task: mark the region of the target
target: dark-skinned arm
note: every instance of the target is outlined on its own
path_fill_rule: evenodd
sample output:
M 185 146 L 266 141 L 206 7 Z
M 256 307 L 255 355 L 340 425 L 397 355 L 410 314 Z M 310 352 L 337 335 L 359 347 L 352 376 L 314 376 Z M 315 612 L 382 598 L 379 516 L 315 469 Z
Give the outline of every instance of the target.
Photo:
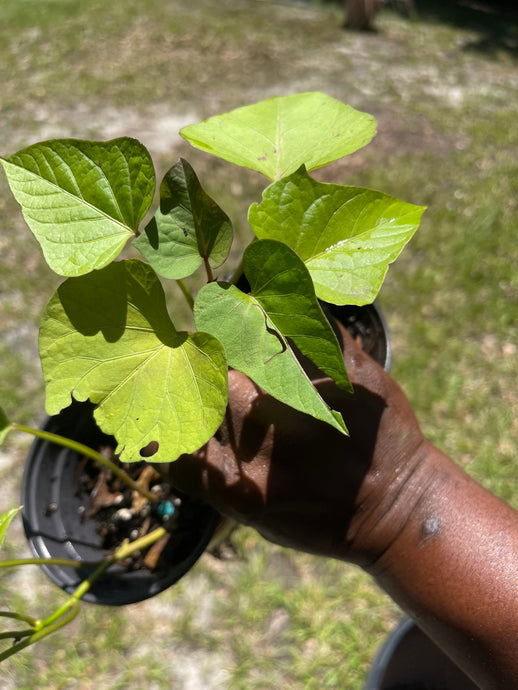
M 510 690 L 518 686 L 518 513 L 480 486 L 452 461 L 424 438 L 409 402 L 397 384 L 353 342 L 341 328 L 344 357 L 355 391 L 353 395 L 342 392 L 327 378 L 315 383 L 332 408 L 341 410 L 351 433 L 347 438 L 330 427 L 277 402 L 236 371 L 229 372 L 230 394 L 225 422 L 212 440 L 195 455 L 181 458 L 171 466 L 171 480 L 179 488 L 211 503 L 223 514 L 253 527 L 273 542 L 304 551 L 355 563 L 371 574 L 380 585 L 482 689 Z
M 384 529 L 388 528 L 390 536 L 374 562 L 367 567 L 378 583 L 456 663 L 484 689 L 510 690 L 518 686 L 518 514 L 479 485 L 434 446 L 424 442 L 415 459 L 415 468 L 390 503 L 384 502 Z

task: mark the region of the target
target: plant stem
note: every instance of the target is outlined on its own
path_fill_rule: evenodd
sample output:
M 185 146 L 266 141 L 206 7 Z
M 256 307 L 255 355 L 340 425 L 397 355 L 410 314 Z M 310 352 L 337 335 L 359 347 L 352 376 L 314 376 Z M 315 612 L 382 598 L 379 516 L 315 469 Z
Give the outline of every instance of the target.
M 15 631 L 9 631 L 0 633 L 0 640 L 12 638 L 19 639 L 23 637 L 27 637 L 29 635 L 33 632 L 33 628 L 23 630 Z
M 208 257 L 204 256 L 203 259 L 206 272 L 207 276 L 207 280 L 209 283 L 214 281 L 214 276 L 209 262 Z
M 184 281 L 180 279 L 177 279 L 176 282 L 185 298 L 192 312 L 193 311 L 194 305 L 194 300 L 190 291 Z
M 141 486 L 136 482 L 120 467 L 97 451 L 79 442 L 45 430 L 37 429 L 16 423 L 12 423 L 13 430 L 21 431 L 68 448 L 88 457 L 109 470 L 129 487 L 138 492 L 150 501 L 154 502 L 159 499 L 155 494 Z
M 75 605 L 68 611 L 68 615 L 63 618 L 54 624 L 42 629 L 36 631 L 29 637 L 25 640 L 11 647 L 0 654 L 0 662 L 1 662 L 25 648 L 64 626 L 73 620 L 79 612 L 79 603 L 75 601 Z
M 59 609 L 46 619 L 41 621 L 38 628 L 45 627 L 60 618 L 74 602 L 78 602 L 81 598 L 104 573 L 109 567 L 118 561 L 127 557 L 136 551 L 146 548 L 156 542 L 168 532 L 165 528 L 160 527 L 132 542 L 125 541 L 117 548 L 115 552 L 100 563 L 90 576 L 81 582 L 74 592 L 69 598 Z
M 38 620 L 33 618 L 19 613 L 6 611 L 0 611 L 0 617 L 6 617 L 25 622 L 34 627 L 37 624 Z
M 81 598 L 112 564 L 127 557 L 136 551 L 146 548 L 161 539 L 167 532 L 166 528 L 160 527 L 132 542 L 124 541 L 113 554 L 102 561 L 88 578 L 81 582 L 74 592 L 55 612 L 45 619 L 41 620 L 32 619 L 21 615 L 7 612 L 0 612 L 0 616 L 8 617 L 27 622 L 34 627 L 28 630 L 7 632 L 0 635 L 0 639 L 12 637 L 16 638 L 27 635 L 27 638 L 0 654 L 0 663 L 11 656 L 68 624 L 77 615 L 80 607 L 79 603 Z M 41 559 L 47 562 L 54 559 Z
M 88 564 L 87 562 L 78 560 L 59 558 L 28 558 L 26 559 L 19 559 L 4 561 L 0 561 L 0 568 L 15 567 L 25 565 L 58 565 L 78 568 Z

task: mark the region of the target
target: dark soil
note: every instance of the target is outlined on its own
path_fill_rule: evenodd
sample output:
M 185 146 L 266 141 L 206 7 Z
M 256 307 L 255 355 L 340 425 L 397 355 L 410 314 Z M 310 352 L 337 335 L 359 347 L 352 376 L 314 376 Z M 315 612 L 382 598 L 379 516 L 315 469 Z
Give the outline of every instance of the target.
M 158 527 L 163 526 L 168 530 L 168 534 L 146 550 L 137 552 L 120 564 L 129 571 L 145 568 L 149 570 L 162 570 L 166 565 L 166 560 L 171 559 L 171 552 L 184 537 L 179 535 L 191 531 L 194 512 L 192 504 L 173 491 L 153 466 L 145 462 L 120 465 L 135 482 L 156 494 L 157 500 L 152 502 L 129 487 L 109 470 L 85 458 L 78 467 L 77 486 L 77 496 L 84 496 L 84 506 L 82 506 L 82 520 L 90 519 L 95 521 L 97 534 L 101 537 L 101 545 L 108 553 L 114 550 L 125 540 L 133 541 L 148 534 Z M 102 447 L 99 452 L 108 456 L 112 461 L 118 462 L 112 448 Z

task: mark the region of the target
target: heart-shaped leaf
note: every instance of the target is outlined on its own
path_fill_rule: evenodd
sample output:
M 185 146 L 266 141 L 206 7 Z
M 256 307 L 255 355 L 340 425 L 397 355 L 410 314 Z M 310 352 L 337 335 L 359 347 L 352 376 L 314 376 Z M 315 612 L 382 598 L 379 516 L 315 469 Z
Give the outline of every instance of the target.
M 320 92 L 305 93 L 274 97 L 249 106 L 242 107 L 232 111 L 183 128 L 179 133 L 195 147 L 238 165 L 258 171 L 271 180 L 279 179 L 295 171 L 304 163 L 308 171 L 324 166 L 355 151 L 370 142 L 376 131 L 376 122 L 374 118 Z
M 154 190 L 154 171 L 152 161 L 145 147 L 134 139 L 121 138 L 105 142 L 93 142 L 78 140 L 56 140 L 35 144 L 1 161 L 14 195 L 21 206 L 25 220 L 40 243 L 47 262 L 56 273 L 65 276 L 77 276 L 105 266 L 117 256 L 129 238 L 134 235 L 153 198 Z
M 16 507 L 18 508 L 11 509 L 1 515 L 0 516 L 0 547 L 2 546 L 5 538 L 6 532 L 12 520 L 21 509 L 21 507 Z
M 159 274 L 167 278 L 180 279 L 191 275 L 204 260 L 213 268 L 220 266 L 226 259 L 232 243 L 232 225 L 230 219 L 203 189 L 193 169 L 187 161 L 180 159 L 165 175 L 160 188 L 160 207 L 142 235 L 134 243 Z
M 266 392 L 287 405 L 328 423 L 343 433 L 347 432 L 341 415 L 328 407 L 302 369 L 286 341 L 278 331 L 255 298 L 242 292 L 236 287 L 227 283 L 213 283 L 204 286 L 197 295 L 194 312 L 197 327 L 212 334 L 224 345 L 229 366 L 247 375 Z
M 223 419 L 227 400 L 227 366 L 223 346 L 210 334 L 177 332 L 168 316 L 163 289 L 151 267 L 138 260 L 114 262 L 101 271 L 65 281 L 48 304 L 40 330 L 40 352 L 47 389 L 46 407 L 49 414 L 54 414 L 70 404 L 72 396 L 81 402 L 88 398 L 97 405 L 94 416 L 102 430 L 115 436 L 122 461 L 140 460 L 140 450 L 152 442 L 159 444 L 153 462 L 173 461 L 181 454 L 195 451 L 214 434 Z
M 417 229 L 425 208 L 404 202 L 375 190 L 317 182 L 302 167 L 290 176 L 271 185 L 264 191 L 262 203 L 250 207 L 249 221 L 257 237 L 281 240 L 290 246 L 302 258 L 310 273 L 319 299 L 336 304 L 368 304 L 374 300 L 382 284 L 390 263 L 395 260 Z
M 346 390 L 352 390 L 346 371 L 342 352 L 335 334 L 323 313 L 316 297 L 311 277 L 303 262 L 294 251 L 285 244 L 276 240 L 259 240 L 249 245 L 244 255 L 244 271 L 250 284 L 252 293 L 273 323 L 275 328 L 286 338 L 290 338 L 301 352 L 308 357 L 326 374 L 335 380 L 340 387 Z

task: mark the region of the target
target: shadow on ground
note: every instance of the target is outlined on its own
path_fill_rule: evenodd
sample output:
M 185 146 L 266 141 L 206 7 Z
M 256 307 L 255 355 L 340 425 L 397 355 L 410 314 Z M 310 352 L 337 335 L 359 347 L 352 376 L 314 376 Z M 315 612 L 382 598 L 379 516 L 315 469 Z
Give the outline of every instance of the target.
M 518 57 L 518 4 L 513 0 L 503 0 L 491 2 L 484 0 L 458 0 L 454 2 L 442 2 L 435 0 L 413 0 L 415 15 L 421 20 L 431 20 L 447 23 L 454 27 L 471 30 L 478 35 L 464 45 L 464 49 L 490 54 L 500 50 L 508 51 Z M 393 3 L 396 10 L 399 2 Z

